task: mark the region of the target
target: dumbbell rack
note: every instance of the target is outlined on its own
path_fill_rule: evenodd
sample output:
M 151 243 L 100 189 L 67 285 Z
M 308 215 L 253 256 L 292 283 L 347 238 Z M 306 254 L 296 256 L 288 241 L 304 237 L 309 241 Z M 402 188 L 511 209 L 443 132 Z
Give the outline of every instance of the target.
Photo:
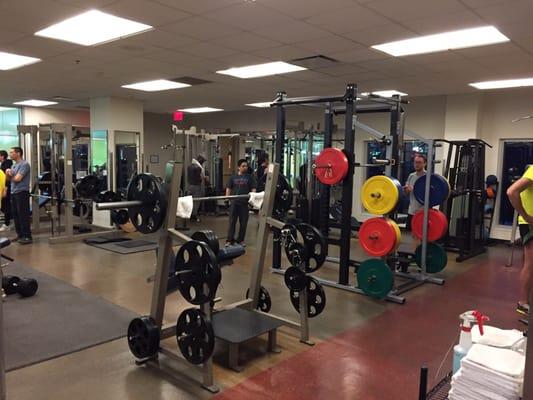
M 163 327 L 163 318 L 167 293 L 168 275 L 174 240 L 183 243 L 193 240 L 175 228 L 176 214 L 173 210 L 177 209 L 183 164 L 175 162 L 168 162 L 164 182 L 169 189 L 166 219 L 160 234 L 158 254 L 151 301 L 150 316 L 160 330 L 160 341 L 176 335 L 176 325 Z M 249 298 L 225 306 L 214 310 L 209 302 L 200 306 L 208 321 L 211 321 L 212 314 L 229 310 L 239 307 L 262 314 L 256 309 L 258 304 L 270 229 L 272 226 L 280 228 L 285 224 L 271 217 L 273 211 L 276 184 L 279 173 L 279 164 L 271 164 L 268 170 L 263 205 L 260 211 L 260 219 L 258 239 L 259 251 L 256 264 L 251 273 Z M 271 314 L 267 315 L 280 321 L 287 326 L 301 331 L 301 341 L 310 344 L 307 317 L 307 297 L 304 290 L 304 295 L 300 296 L 300 324 Z M 200 365 L 196 366 L 202 373 L 202 387 L 215 394 L 219 389 L 214 381 L 212 356 L 207 361 Z M 157 355 L 147 360 L 137 360 L 159 369 L 158 354 L 163 354 L 170 359 L 192 365 L 176 353 L 160 346 Z M 207 293 L 207 287 L 203 291 Z

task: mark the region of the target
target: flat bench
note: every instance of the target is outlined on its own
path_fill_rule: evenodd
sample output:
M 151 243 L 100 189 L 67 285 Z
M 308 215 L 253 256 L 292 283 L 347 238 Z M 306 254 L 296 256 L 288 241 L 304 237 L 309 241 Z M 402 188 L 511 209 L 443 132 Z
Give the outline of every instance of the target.
M 229 347 L 229 359 L 228 366 L 235 371 L 240 372 L 244 369 L 239 366 L 239 345 L 249 340 L 268 333 L 268 344 L 267 351 L 276 353 L 279 352 L 276 342 L 277 333 L 277 329 L 284 324 L 281 321 L 260 313 L 240 308 L 233 309 L 213 314 L 212 323 L 216 338 L 228 343 Z

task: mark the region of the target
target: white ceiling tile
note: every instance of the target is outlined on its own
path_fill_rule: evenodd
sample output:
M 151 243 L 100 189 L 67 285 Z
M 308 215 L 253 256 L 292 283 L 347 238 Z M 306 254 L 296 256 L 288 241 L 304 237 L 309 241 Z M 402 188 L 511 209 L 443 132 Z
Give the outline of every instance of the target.
M 444 52 L 433 53 L 427 54 L 415 55 L 403 58 L 407 62 L 415 64 L 425 64 L 440 63 L 447 64 L 445 63 L 461 60 L 465 57 L 459 53 L 450 51 L 446 51 Z
M 45 59 L 52 56 L 79 49 L 79 46 L 71 43 L 33 36 L 29 36 L 24 38 L 3 46 L 1 47 L 5 51 L 10 51 L 17 54 L 21 54 Z
M 226 69 L 230 68 L 264 63 L 271 61 L 273 61 L 265 57 L 261 57 L 254 54 L 246 53 L 237 53 L 229 56 L 216 58 L 217 64 L 220 69 Z M 224 75 L 218 75 L 221 76 L 226 76 Z M 228 77 L 232 79 L 234 78 Z
M 325 37 L 317 39 L 295 43 L 294 46 L 307 50 L 316 54 L 322 54 L 327 55 L 340 52 L 347 51 L 353 51 L 362 50 L 366 48 L 361 45 L 356 43 L 348 39 L 346 39 L 336 35 L 330 35 Z
M 330 67 L 317 69 L 316 71 L 331 76 L 336 77 L 348 75 L 363 72 L 367 72 L 366 70 L 354 64 L 349 64 L 341 63 Z
M 467 6 L 473 8 L 485 7 L 491 5 L 493 5 L 501 3 L 509 3 L 509 0 L 462 0 L 463 3 Z
M 486 7 L 476 8 L 476 13 L 485 20 L 490 23 L 496 24 L 500 24 L 518 21 L 531 21 L 531 16 L 533 13 L 533 2 L 530 0 L 514 0 Z
M 237 35 L 220 38 L 212 39 L 210 42 L 213 44 L 224 46 L 233 49 L 246 52 L 251 51 L 259 50 L 267 48 L 278 47 L 282 45 L 280 42 L 263 37 L 248 32 L 244 32 L 238 35 Z
M 443 14 L 449 14 L 455 12 L 459 12 L 467 9 L 457 0 L 404 0 L 400 1 L 396 0 L 378 0 L 368 3 L 366 6 L 395 21 L 402 21 L 417 18 L 436 16 Z
M 21 32 L 5 30 L 2 30 L 0 36 L 0 45 L 10 43 L 28 36 L 30 34 Z
M 200 42 L 190 46 L 183 46 L 182 52 L 187 54 L 191 54 L 195 56 L 209 58 L 214 58 L 231 55 L 237 52 L 236 50 L 225 47 L 207 42 Z
M 80 7 L 86 9 L 95 8 L 99 8 L 104 7 L 118 0 L 53 0 L 62 5 L 66 5 Z
M 330 35 L 330 32 L 301 21 L 294 21 L 289 24 L 280 24 L 271 26 L 264 28 L 254 29 L 254 33 L 285 44 L 293 44 L 297 42 L 321 38 Z
M 264 49 L 258 51 L 254 51 L 253 54 L 273 60 L 287 61 L 291 60 L 305 57 L 315 55 L 312 51 L 307 50 L 293 46 L 281 46 L 279 47 Z
M 203 14 L 206 18 L 228 25 L 233 26 L 239 29 L 253 31 L 259 28 L 275 25 L 292 23 L 292 18 L 274 10 L 266 8 L 255 2 L 245 2 Z
M 127 18 L 140 22 L 154 26 L 158 26 L 167 23 L 180 20 L 191 16 L 191 14 L 163 5 L 147 0 L 119 0 L 102 9 L 102 11 L 107 12 L 120 17 Z
M 465 58 L 476 58 L 486 56 L 499 56 L 503 58 L 513 55 L 518 54 L 523 54 L 523 50 L 513 42 L 506 42 L 508 43 L 503 43 L 486 46 L 481 46 L 473 48 L 464 49 L 458 50 L 454 50 L 453 52 L 461 55 Z
M 153 0 L 154 2 L 162 4 L 182 10 L 195 14 L 200 14 L 221 8 L 227 7 L 237 3 L 241 3 L 243 0 Z
M 425 17 L 413 19 L 409 19 L 402 21 L 402 24 L 411 30 L 419 34 L 424 35 L 438 33 L 455 30 L 471 28 L 482 26 L 487 24 L 481 18 L 471 11 L 465 10 L 459 12 L 436 15 L 431 17 Z
M 137 47 L 139 52 L 143 48 L 153 51 L 161 48 L 179 50 L 186 46 L 188 46 L 195 42 L 199 42 L 198 40 L 181 34 L 166 32 L 159 29 L 156 29 L 137 35 L 132 36 L 110 43 L 110 45 L 118 46 L 124 48 L 130 48 L 131 51 L 135 51 Z M 98 46 L 99 47 L 106 46 L 106 44 Z
M 227 36 L 236 35 L 242 32 L 242 29 L 235 28 L 201 17 L 193 17 L 177 22 L 164 25 L 159 28 L 163 31 L 179 35 L 184 34 L 182 35 L 200 40 L 208 40 Z
M 390 21 L 373 11 L 361 6 L 355 4 L 350 7 L 335 9 L 329 12 L 319 14 L 309 18 L 305 21 L 311 24 L 319 26 L 324 29 L 337 33 L 351 32 L 357 29 L 363 29 L 375 26 L 384 25 L 390 23 Z
M 338 8 L 347 7 L 353 5 L 353 0 L 330 0 L 326 1 L 322 0 L 289 1 L 285 0 L 257 0 L 255 1 L 265 6 L 279 11 L 283 13 L 299 19 L 310 17 L 314 15 L 325 13 Z
M 339 61 L 353 63 L 374 60 L 382 60 L 392 58 L 391 56 L 382 52 L 369 48 L 359 48 L 356 50 L 350 51 L 346 51 L 335 53 L 331 53 L 329 56 Z
M 364 45 L 369 46 L 377 44 L 409 38 L 415 36 L 414 32 L 398 24 L 388 23 L 390 24 L 369 28 L 352 31 L 341 34 L 344 37 Z

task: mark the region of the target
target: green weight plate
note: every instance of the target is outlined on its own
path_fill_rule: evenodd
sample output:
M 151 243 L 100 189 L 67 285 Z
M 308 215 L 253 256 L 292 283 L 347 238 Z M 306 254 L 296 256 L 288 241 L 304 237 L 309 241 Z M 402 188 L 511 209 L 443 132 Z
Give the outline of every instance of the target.
M 447 254 L 443 247 L 435 243 L 427 243 L 426 268 L 426 273 L 437 273 L 441 271 L 446 267 L 447 263 Z M 415 259 L 417 264 L 421 269 L 422 259 L 422 245 L 419 245 L 416 249 L 415 254 Z
M 394 277 L 388 265 L 382 259 L 368 259 L 360 264 L 357 273 L 358 286 L 367 295 L 378 298 L 383 298 L 392 290 L 394 283 Z

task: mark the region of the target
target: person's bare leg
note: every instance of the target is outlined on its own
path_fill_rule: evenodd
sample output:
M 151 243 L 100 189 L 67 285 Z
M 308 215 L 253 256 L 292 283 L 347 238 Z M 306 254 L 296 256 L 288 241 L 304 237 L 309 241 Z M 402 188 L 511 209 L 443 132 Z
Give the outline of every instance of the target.
M 519 304 L 529 304 L 529 298 L 531 289 L 533 285 L 533 240 L 530 240 L 524 247 L 524 261 L 520 276 L 520 297 Z

